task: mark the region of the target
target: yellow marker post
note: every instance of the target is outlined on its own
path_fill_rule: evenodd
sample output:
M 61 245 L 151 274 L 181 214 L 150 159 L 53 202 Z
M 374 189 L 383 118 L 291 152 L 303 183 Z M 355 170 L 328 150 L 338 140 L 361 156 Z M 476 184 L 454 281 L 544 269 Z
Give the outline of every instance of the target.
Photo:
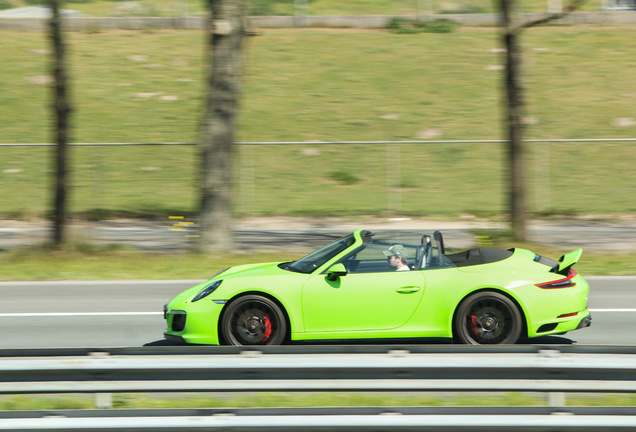
M 179 232 L 185 232 L 189 231 L 195 224 L 195 222 L 187 221 L 183 220 L 186 218 L 183 216 L 169 216 L 169 220 L 179 221 L 173 224 L 173 228 L 169 229 L 172 231 Z M 195 238 L 200 236 L 198 235 L 190 234 L 186 234 L 185 237 L 188 238 Z

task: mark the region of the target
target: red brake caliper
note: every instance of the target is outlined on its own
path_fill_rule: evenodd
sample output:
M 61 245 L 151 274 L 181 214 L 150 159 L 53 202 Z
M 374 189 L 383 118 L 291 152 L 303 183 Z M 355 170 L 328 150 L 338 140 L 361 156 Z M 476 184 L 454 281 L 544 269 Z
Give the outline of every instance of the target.
M 272 327 L 271 322 L 268 315 L 263 315 L 263 320 L 264 328 L 262 336 L 263 336 L 263 341 L 267 341 L 271 335 L 272 331 Z
M 471 327 L 476 337 L 478 337 L 480 336 L 479 327 L 477 324 L 475 315 L 471 315 Z

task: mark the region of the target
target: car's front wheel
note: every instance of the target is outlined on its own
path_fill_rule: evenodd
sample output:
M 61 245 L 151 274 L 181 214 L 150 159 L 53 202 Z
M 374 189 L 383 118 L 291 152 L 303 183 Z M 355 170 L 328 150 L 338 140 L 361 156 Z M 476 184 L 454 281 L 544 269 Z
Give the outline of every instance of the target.
M 231 302 L 224 313 L 222 318 L 220 331 L 223 343 L 230 345 L 278 345 L 282 343 L 285 337 L 287 325 L 284 315 L 279 306 L 268 298 L 257 295 L 247 295 Z
M 521 313 L 513 301 L 501 293 L 489 291 L 474 293 L 464 300 L 460 305 L 455 316 L 454 324 L 455 338 L 458 342 L 466 344 L 515 344 L 521 335 L 523 327 Z

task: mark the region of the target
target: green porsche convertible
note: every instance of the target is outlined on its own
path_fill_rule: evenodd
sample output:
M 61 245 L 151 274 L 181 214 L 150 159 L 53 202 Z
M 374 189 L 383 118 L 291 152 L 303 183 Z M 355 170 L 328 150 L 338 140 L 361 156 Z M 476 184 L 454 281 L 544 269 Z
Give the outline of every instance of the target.
M 592 318 L 587 308 L 589 285 L 572 267 L 580 258 L 582 250 L 578 249 L 561 257 L 558 262 L 524 249 L 477 248 L 451 253 L 445 250 L 442 234 L 438 231 L 425 235 L 406 232 L 383 232 L 376 235 L 366 230 L 358 230 L 296 261 L 241 265 L 222 270 L 207 281 L 181 293 L 165 306 L 164 314 L 167 324 L 166 338 L 197 344 L 276 345 L 295 341 L 356 340 L 411 338 L 447 338 L 464 344 L 513 344 L 521 338 L 559 334 L 589 326 Z

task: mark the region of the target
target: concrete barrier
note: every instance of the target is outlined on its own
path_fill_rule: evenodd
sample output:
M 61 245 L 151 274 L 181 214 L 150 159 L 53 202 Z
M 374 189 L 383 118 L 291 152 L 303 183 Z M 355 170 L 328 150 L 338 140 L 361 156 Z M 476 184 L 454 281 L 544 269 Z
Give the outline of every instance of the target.
M 204 29 L 206 25 L 206 17 L 68 17 L 63 20 L 65 30 L 80 31 L 122 29 L 172 28 L 181 29 Z M 284 28 L 305 27 L 328 28 L 384 28 L 393 16 L 381 15 L 368 15 L 364 16 L 309 16 L 305 17 L 283 16 L 260 16 L 250 17 L 251 27 L 260 28 Z M 554 22 L 553 25 L 596 25 L 619 26 L 632 25 L 636 24 L 636 11 L 615 11 L 613 12 L 580 12 L 572 13 L 561 19 Z M 418 18 L 425 20 L 431 20 L 441 18 L 450 19 L 466 26 L 493 26 L 499 23 L 499 14 L 446 14 L 444 15 L 423 15 Z M 0 21 L 0 29 L 24 31 L 42 31 L 47 29 L 48 19 L 44 18 L 16 18 L 2 17 Z M 523 14 L 525 18 L 529 20 L 543 17 L 547 14 Z

